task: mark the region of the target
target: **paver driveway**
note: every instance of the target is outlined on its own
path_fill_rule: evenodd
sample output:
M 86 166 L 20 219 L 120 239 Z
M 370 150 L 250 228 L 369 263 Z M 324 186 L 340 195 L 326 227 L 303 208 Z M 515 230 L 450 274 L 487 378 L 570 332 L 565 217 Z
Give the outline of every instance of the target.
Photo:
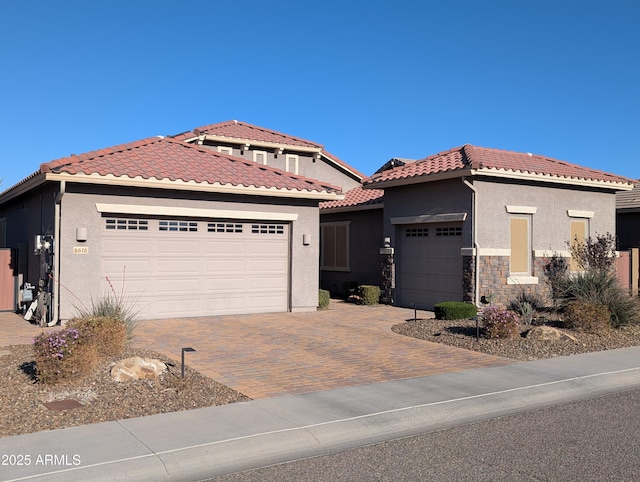
M 431 375 L 474 368 L 503 365 L 514 361 L 506 359 L 424 341 L 393 333 L 390 326 L 413 318 L 413 311 L 384 305 L 371 307 L 354 305 L 332 300 L 330 310 L 305 313 L 285 313 L 223 316 L 143 321 L 137 327 L 134 345 L 157 351 L 179 361 L 182 347 L 193 347 L 197 352 L 186 354 L 186 363 L 200 372 L 254 399 L 310 392 L 341 387 Z

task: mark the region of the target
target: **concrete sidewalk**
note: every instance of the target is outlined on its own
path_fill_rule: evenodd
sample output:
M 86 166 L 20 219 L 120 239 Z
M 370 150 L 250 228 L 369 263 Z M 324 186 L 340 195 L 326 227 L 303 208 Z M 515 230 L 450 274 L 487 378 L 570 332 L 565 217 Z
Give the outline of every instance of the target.
M 0 439 L 0 480 L 45 480 L 49 481 L 120 480 L 199 480 L 270 464 L 338 451 L 367 444 L 423 433 L 528 410 L 540 408 L 640 387 L 640 346 L 623 349 L 485 368 L 273 398 L 235 404 L 4 438 Z

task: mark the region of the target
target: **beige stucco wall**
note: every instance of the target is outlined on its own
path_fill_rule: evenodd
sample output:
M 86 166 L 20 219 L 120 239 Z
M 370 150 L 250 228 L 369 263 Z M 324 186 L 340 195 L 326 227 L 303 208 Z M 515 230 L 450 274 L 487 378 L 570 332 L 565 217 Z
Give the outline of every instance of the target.
M 510 245 L 510 215 L 505 206 L 523 206 L 536 208 L 535 214 L 531 215 L 532 223 L 532 250 L 566 251 L 570 235 L 570 221 L 569 210 L 593 212 L 593 216 L 588 222 L 590 236 L 608 233 L 615 234 L 615 196 L 613 191 L 600 192 L 564 185 L 538 185 L 494 180 L 488 181 L 476 179 L 474 185 L 478 191 L 478 212 L 477 241 L 481 249 L 508 249 Z
M 67 184 L 67 191 L 62 199 L 60 268 L 60 279 L 63 285 L 61 292 L 61 318 L 66 319 L 74 315 L 74 306 L 80 302 L 89 303 L 107 290 L 106 281 L 100 278 L 101 234 L 103 227 L 101 214 L 96 210 L 96 203 L 104 203 L 230 210 L 249 212 L 290 213 L 297 214 L 298 218 L 291 223 L 290 234 L 291 271 L 290 284 L 290 307 L 292 311 L 316 310 L 318 297 L 319 221 L 317 201 L 270 198 L 256 196 L 206 195 L 198 193 L 175 193 L 127 189 L 110 190 L 98 187 Z M 79 226 L 87 229 L 87 241 L 83 243 L 76 242 L 76 230 Z M 85 246 L 89 248 L 88 254 L 76 255 L 72 253 L 73 246 Z M 303 245 L 303 234 L 310 234 L 311 245 Z

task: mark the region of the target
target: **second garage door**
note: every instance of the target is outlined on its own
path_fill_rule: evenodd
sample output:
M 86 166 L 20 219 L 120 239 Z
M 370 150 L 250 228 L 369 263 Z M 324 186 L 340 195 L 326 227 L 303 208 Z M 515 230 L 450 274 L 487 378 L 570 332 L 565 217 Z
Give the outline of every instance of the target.
M 414 302 L 418 308 L 432 310 L 435 304 L 445 301 L 463 301 L 463 288 L 462 275 L 463 271 L 461 251 L 462 245 L 462 225 L 458 223 L 439 223 L 435 224 L 413 225 L 400 226 L 400 240 L 398 252 L 397 283 L 396 295 L 401 306 L 413 306 Z
M 140 311 L 139 318 L 144 319 L 288 311 L 289 305 L 289 225 L 285 223 L 273 223 L 160 219 L 147 219 L 104 217 L 101 253 L 101 274 L 110 280 L 117 292 L 124 286 L 124 293 L 136 300 L 136 306 Z

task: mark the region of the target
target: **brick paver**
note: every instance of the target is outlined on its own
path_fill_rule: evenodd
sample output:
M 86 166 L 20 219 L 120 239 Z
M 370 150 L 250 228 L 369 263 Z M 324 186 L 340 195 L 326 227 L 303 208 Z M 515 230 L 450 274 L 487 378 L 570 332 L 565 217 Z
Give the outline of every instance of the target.
M 182 347 L 193 347 L 197 352 L 186 354 L 186 362 L 196 370 L 254 399 L 311 392 L 327 389 L 438 374 L 475 368 L 503 365 L 514 361 L 507 359 L 416 339 L 393 333 L 390 326 L 413 318 L 413 311 L 384 305 L 371 307 L 354 305 L 331 300 L 331 310 L 305 313 L 283 313 L 208 317 L 144 321 L 139 324 L 134 342 L 137 346 L 153 349 L 179 361 Z
M 394 334 L 390 326 L 413 318 L 413 310 L 381 305 L 372 307 L 354 305 L 332 300 L 330 310 L 305 313 L 283 313 L 206 317 L 142 321 L 137 326 L 133 342 L 135 346 L 160 352 L 179 363 L 182 347 L 193 347 L 196 352 L 186 354 L 186 363 L 203 374 L 254 399 L 311 392 L 328 389 L 439 374 L 475 368 L 503 365 L 515 361 Z M 0 313 L 0 346 L 29 343 L 42 329 L 27 322 L 14 313 Z

